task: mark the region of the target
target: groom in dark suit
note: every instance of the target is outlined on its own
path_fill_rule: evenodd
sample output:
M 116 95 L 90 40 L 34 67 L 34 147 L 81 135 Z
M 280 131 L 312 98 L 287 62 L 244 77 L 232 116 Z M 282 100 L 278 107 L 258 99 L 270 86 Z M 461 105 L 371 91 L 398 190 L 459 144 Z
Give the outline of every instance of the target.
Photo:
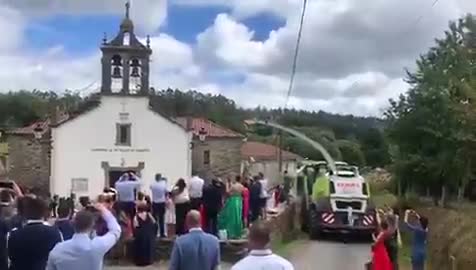
M 26 224 L 21 228 L 11 230 L 8 240 L 8 247 L 9 257 L 11 262 L 10 266 L 10 270 L 45 270 L 49 253 L 54 247 L 58 243 L 62 241 L 62 237 L 60 231 L 55 227 L 48 225 L 45 220 L 49 213 L 48 206 L 46 202 L 38 198 L 24 197 Z

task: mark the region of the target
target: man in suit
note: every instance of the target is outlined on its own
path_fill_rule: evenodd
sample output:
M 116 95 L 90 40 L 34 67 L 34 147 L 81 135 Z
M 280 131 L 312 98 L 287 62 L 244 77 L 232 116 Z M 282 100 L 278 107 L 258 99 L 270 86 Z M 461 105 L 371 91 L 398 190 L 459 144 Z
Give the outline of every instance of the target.
M 74 227 L 75 233 L 71 239 L 59 244 L 53 249 L 49 255 L 46 270 L 103 270 L 103 260 L 104 256 L 117 242 L 121 234 L 121 229 L 116 219 L 108 209 L 104 203 L 99 203 L 94 206 L 95 210 L 93 212 L 92 208 L 78 212 L 74 219 Z M 100 214 L 107 224 L 108 231 L 105 235 L 92 238 L 96 216 Z
M 250 210 L 251 214 L 250 221 L 252 223 L 256 221 L 259 217 L 261 213 L 260 202 L 260 197 L 262 189 L 262 187 L 258 176 L 255 176 L 251 184 L 250 189 L 250 199 L 249 197 L 250 205 Z
M 220 247 L 218 239 L 213 235 L 203 232 L 201 228 L 200 213 L 196 210 L 191 210 L 186 217 L 186 224 L 189 229 L 189 233 L 181 236 L 176 239 L 172 252 L 169 268 L 169 270 L 194 270 L 198 269 L 203 270 L 214 270 L 219 269 L 220 257 Z
M 46 202 L 38 198 L 25 197 L 24 201 L 26 224 L 22 227 L 11 231 L 8 238 L 8 247 L 9 257 L 11 262 L 10 266 L 10 270 L 44 270 L 47 262 L 49 252 L 53 249 L 56 244 L 62 241 L 62 236 L 58 229 L 45 223 L 45 219 L 48 215 L 48 206 Z
M 61 233 L 63 237 L 63 240 L 67 240 L 71 239 L 74 233 L 74 230 L 73 225 L 71 219 L 71 211 L 69 206 L 63 201 L 61 202 L 57 208 L 57 212 L 58 218 L 55 222 L 55 226 Z
M 218 235 L 217 219 L 218 213 L 222 206 L 222 184 L 218 179 L 213 179 L 211 184 L 206 185 L 203 190 L 203 204 L 205 209 L 206 217 L 206 232 L 210 233 L 216 236 Z

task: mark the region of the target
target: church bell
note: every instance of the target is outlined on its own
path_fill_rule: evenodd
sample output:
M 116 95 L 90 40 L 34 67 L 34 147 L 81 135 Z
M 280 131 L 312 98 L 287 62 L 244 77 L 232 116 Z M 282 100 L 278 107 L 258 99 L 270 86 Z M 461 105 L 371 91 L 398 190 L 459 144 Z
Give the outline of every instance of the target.
M 132 59 L 130 66 L 133 67 L 139 67 L 141 66 L 139 60 L 137 59 Z
M 117 66 L 115 67 L 114 67 L 113 71 L 112 78 L 122 78 L 121 72 L 121 68 Z
M 132 68 L 131 77 L 140 77 L 139 70 L 139 68 L 135 66 L 135 67 Z

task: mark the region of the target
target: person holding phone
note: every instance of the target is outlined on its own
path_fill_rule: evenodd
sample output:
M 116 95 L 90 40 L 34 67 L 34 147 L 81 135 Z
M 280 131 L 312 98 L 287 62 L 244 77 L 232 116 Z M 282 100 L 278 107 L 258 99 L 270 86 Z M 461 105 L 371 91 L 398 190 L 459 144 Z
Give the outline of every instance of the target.
M 404 222 L 405 226 L 408 230 L 412 232 L 413 236 L 411 256 L 412 266 L 412 270 L 424 270 L 425 266 L 426 256 L 426 251 L 428 228 L 428 223 L 429 223 L 427 218 L 419 215 L 416 211 L 410 209 L 405 211 Z M 409 221 L 411 217 L 413 221 Z
M 95 209 L 107 223 L 108 232 L 105 235 L 93 237 L 95 228 L 96 213 L 85 209 L 77 213 L 73 221 L 75 233 L 71 239 L 56 245 L 50 253 L 47 262 L 46 270 L 82 270 L 86 269 L 93 270 L 98 270 L 103 269 L 103 262 L 105 254 L 116 244 L 120 237 L 121 233 L 121 228 L 116 219 L 110 211 L 105 203 L 96 203 L 94 206 Z
M 140 190 L 141 182 L 138 176 L 134 172 L 130 171 L 131 172 L 124 173 L 118 181 L 116 182 L 115 187 L 118 193 L 118 201 L 120 209 L 126 213 L 129 217 L 132 220 L 135 215 L 136 211 L 136 197 L 135 199 L 136 192 Z

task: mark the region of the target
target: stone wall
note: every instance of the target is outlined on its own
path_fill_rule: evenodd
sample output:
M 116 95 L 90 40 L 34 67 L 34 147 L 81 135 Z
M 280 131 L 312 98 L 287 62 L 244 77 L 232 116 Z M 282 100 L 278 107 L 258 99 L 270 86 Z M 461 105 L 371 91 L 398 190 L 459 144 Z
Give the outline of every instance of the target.
M 300 205 L 296 202 L 292 202 L 291 204 L 284 208 L 284 210 L 277 215 L 269 219 L 268 222 L 272 229 L 272 243 L 290 242 L 298 237 L 300 225 L 299 222 L 299 213 Z M 235 263 L 247 254 L 247 240 L 231 240 L 229 241 L 220 241 L 222 261 L 231 263 Z M 132 241 L 128 241 L 127 243 L 116 245 L 112 251 L 107 255 L 107 263 L 113 265 L 129 265 L 132 259 Z M 173 240 L 163 239 L 157 239 L 155 253 L 154 261 L 167 261 L 170 257 L 171 252 L 173 245 Z
M 276 216 L 271 218 L 268 222 L 272 229 L 272 238 L 275 243 L 282 242 L 286 243 L 294 240 L 298 237 L 300 230 L 301 226 L 300 221 L 300 204 L 298 201 L 294 201 L 284 208 L 284 209 L 280 214 Z
M 8 165 L 8 177 L 11 179 L 16 181 L 18 185 L 33 189 L 44 194 L 49 193 L 50 164 L 49 151 L 50 150 L 49 137 L 45 135 L 46 138 L 40 139 L 36 139 L 32 136 L 22 135 L 10 135 L 7 139 L 9 148 Z
M 199 174 L 203 177 L 209 178 L 213 176 L 220 177 L 225 177 L 231 173 L 240 173 L 241 161 L 241 146 L 243 142 L 242 138 L 225 138 L 221 139 L 210 138 L 203 142 L 194 139 L 192 154 L 192 171 Z M 204 160 L 205 151 L 209 151 L 210 155 L 210 163 L 205 165 Z

